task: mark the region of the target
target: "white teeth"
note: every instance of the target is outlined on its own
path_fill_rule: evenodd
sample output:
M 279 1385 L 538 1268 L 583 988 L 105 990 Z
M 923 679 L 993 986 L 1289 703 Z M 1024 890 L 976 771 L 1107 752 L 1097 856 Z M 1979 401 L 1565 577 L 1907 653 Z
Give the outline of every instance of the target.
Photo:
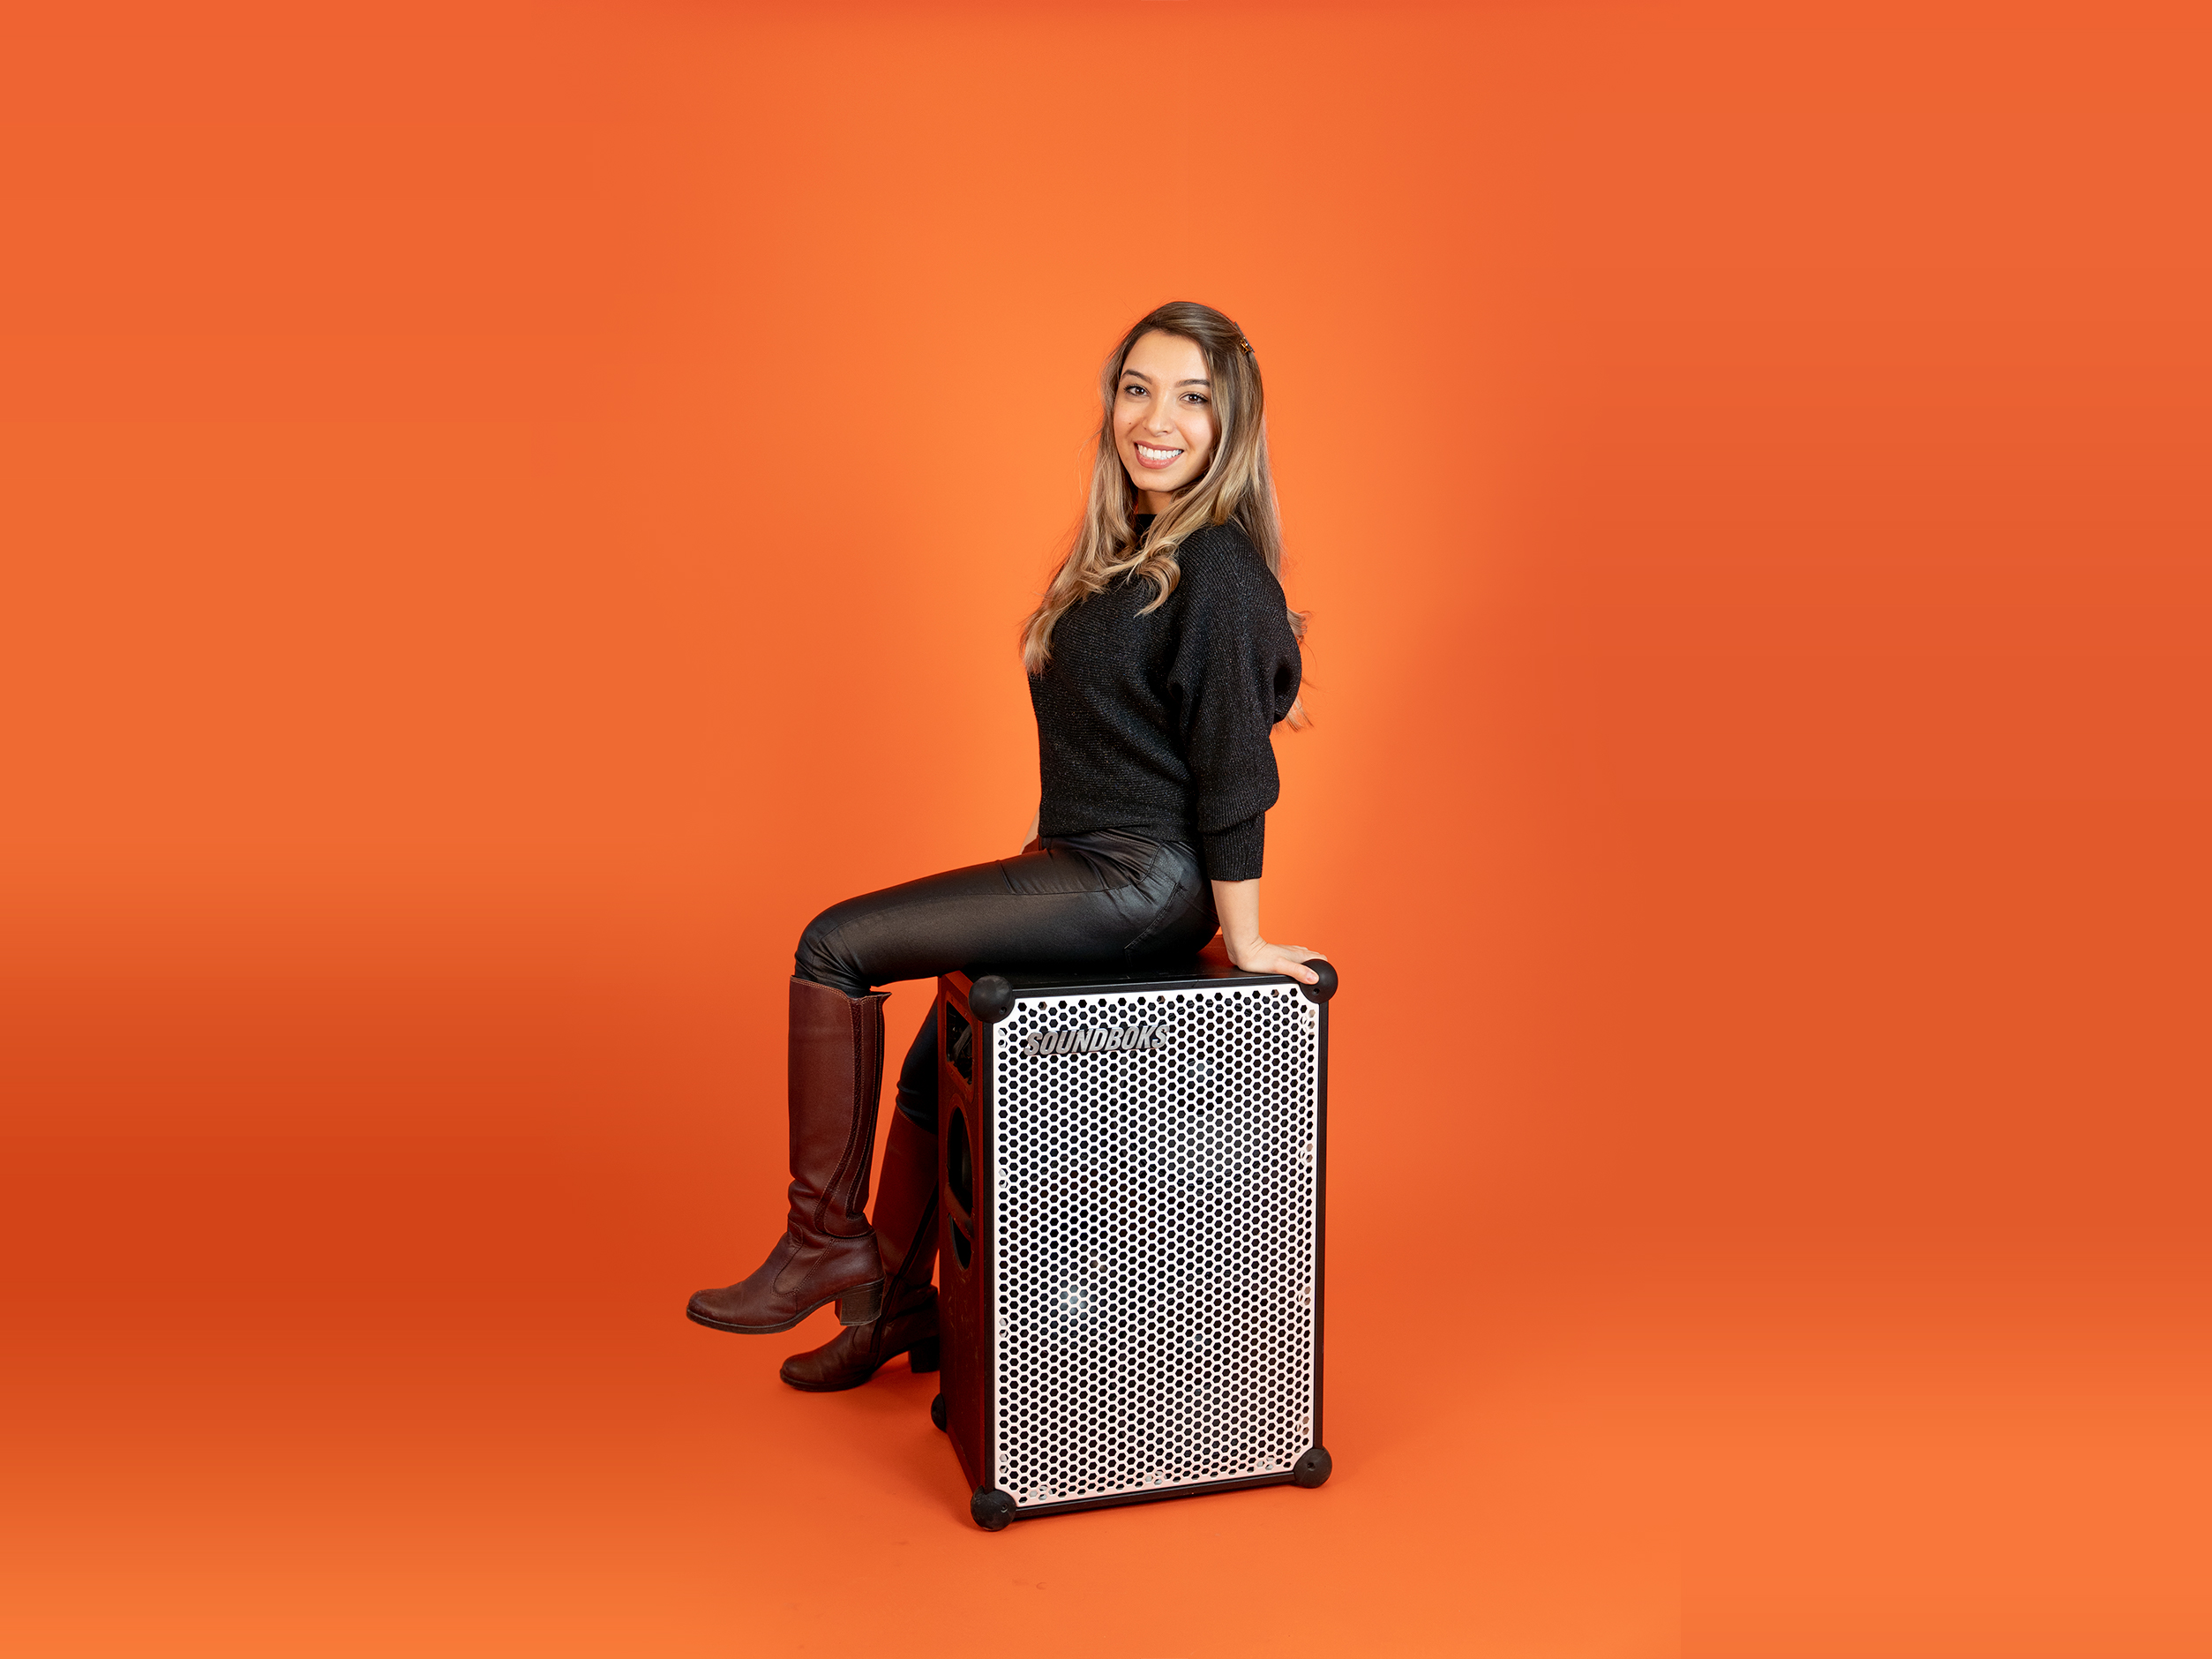
M 1157 449 L 1140 443 L 1136 446 L 1143 458 L 1157 461 L 1169 460 L 1183 452 L 1179 449 Z

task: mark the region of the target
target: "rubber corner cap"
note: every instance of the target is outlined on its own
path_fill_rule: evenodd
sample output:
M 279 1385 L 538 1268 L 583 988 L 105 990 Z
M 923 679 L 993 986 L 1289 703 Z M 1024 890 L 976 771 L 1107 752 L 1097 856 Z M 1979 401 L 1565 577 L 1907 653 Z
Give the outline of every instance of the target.
M 1016 1505 L 1010 1496 L 995 1489 L 979 1489 L 971 1497 L 971 1513 L 977 1525 L 986 1530 L 995 1532 L 1004 1529 L 1012 1519 Z
M 1307 965 L 1313 969 L 1317 976 L 1317 983 L 1300 987 L 1308 998 L 1317 1004 L 1327 1002 L 1335 994 L 1338 986 L 1338 976 L 1333 965 L 1326 960 L 1315 958 L 1308 960 Z
M 971 987 L 968 998 L 969 1008 L 973 1015 L 987 1023 L 995 1024 L 1011 1013 L 1015 1000 L 1015 991 L 1009 981 L 1001 976 L 990 974 L 975 980 Z
M 1318 1487 L 1328 1480 L 1332 1471 L 1332 1460 L 1324 1447 L 1315 1445 L 1308 1450 L 1297 1461 L 1293 1469 L 1292 1479 L 1295 1485 L 1308 1489 Z

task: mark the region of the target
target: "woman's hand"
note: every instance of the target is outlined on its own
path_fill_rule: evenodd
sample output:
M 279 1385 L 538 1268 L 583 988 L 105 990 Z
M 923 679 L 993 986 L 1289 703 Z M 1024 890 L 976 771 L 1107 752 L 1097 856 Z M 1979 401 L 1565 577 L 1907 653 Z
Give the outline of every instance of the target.
M 1326 960 L 1324 954 L 1302 946 L 1282 946 L 1256 939 L 1241 943 L 1229 941 L 1225 935 L 1225 943 L 1233 964 L 1247 972 L 1286 975 L 1306 984 L 1318 983 L 1318 974 L 1307 965 L 1312 960 Z
M 1239 882 L 1214 881 L 1211 884 L 1225 945 L 1233 964 L 1243 971 L 1286 975 L 1305 984 L 1318 983 L 1318 974 L 1306 965 L 1311 959 L 1327 960 L 1323 953 L 1304 947 L 1271 944 L 1260 936 L 1258 927 L 1258 879 Z

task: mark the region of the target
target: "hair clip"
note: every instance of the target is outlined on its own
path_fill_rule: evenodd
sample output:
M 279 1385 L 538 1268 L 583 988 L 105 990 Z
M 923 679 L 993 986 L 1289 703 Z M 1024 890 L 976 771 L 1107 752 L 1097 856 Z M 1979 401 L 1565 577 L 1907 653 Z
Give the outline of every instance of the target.
M 1240 335 L 1237 342 L 1238 347 L 1248 356 L 1253 354 L 1253 348 L 1248 339 Z

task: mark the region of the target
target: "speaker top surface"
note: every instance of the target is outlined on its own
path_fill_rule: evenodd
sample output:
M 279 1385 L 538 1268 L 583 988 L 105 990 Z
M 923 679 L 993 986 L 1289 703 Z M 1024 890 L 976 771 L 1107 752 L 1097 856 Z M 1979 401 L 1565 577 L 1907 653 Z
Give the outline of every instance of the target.
M 979 965 L 966 971 L 971 982 L 979 986 L 987 978 L 1001 981 L 1014 996 L 1027 996 L 1104 987 L 1157 989 L 1212 987 L 1229 981 L 1256 985 L 1299 985 L 1287 975 L 1248 972 L 1233 965 L 1218 935 L 1197 956 L 1147 964 L 1141 969 L 1120 972 L 1061 968 L 1031 965 L 1002 966 Z M 1310 996 L 1319 988 L 1318 1002 L 1334 991 L 1336 975 L 1323 965 L 1322 987 L 1300 987 Z

